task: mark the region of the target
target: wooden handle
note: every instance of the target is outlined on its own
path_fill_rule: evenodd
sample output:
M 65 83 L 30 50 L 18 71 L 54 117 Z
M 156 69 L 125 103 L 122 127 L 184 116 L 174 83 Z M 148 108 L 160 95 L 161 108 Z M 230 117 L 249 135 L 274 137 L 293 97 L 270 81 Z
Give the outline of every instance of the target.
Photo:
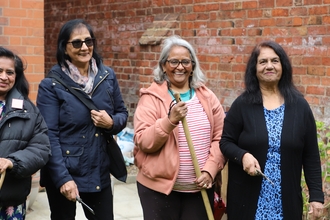
M 186 138 L 191 156 L 193 164 L 197 178 L 201 176 L 201 173 L 196 155 L 192 141 L 188 125 L 185 117 L 181 120 L 183 126 Z M 214 216 L 210 205 L 209 199 L 207 194 L 206 189 L 202 188 L 201 191 L 202 196 L 204 204 L 206 209 L 207 215 L 209 220 L 214 220 Z M 180 94 L 176 93 L 175 92 L 174 96 L 177 102 L 181 101 Z
M 6 173 L 6 169 L 1 175 L 0 180 L 0 188 L 1 190 L 5 177 Z

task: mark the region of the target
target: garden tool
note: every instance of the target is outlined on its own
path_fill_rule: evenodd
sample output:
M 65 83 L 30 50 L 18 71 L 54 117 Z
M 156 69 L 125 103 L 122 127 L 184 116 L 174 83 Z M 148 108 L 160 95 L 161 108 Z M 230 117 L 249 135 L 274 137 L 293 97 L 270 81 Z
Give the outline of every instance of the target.
M 83 202 L 81 198 L 78 196 L 77 195 L 76 200 L 80 203 L 84 206 L 84 207 L 88 209 L 88 211 L 90 211 L 94 216 L 95 214 L 92 208 L 90 208 L 87 204 Z
M 260 175 L 268 181 L 273 185 L 275 185 L 274 182 L 269 179 L 265 174 L 260 171 L 261 170 L 256 169 L 257 175 Z
M 5 177 L 6 173 L 6 169 L 1 175 L 0 180 L 0 188 L 1 190 Z
M 181 119 L 184 130 L 184 131 L 188 145 L 190 152 L 193 164 L 195 171 L 197 177 L 201 176 L 201 173 L 197 159 L 194 149 L 193 143 L 192 142 L 190 133 L 186 119 L 186 118 Z M 202 188 L 201 191 L 202 196 L 204 204 L 206 209 L 207 215 L 209 220 L 214 220 L 213 212 L 212 211 L 206 189 Z M 176 93 L 175 92 L 174 96 L 177 102 L 181 101 L 180 94 Z

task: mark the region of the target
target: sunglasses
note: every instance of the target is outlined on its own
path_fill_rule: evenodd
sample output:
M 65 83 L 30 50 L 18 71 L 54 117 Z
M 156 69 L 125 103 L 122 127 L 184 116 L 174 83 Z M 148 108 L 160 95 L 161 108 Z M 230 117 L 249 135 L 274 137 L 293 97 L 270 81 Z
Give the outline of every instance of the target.
M 71 43 L 74 48 L 78 49 L 82 47 L 83 43 L 85 43 L 87 47 L 91 47 L 94 46 L 95 42 L 95 39 L 93 38 L 90 38 L 86 39 L 84 41 L 80 40 L 74 40 L 70 42 L 66 42 L 69 43 Z

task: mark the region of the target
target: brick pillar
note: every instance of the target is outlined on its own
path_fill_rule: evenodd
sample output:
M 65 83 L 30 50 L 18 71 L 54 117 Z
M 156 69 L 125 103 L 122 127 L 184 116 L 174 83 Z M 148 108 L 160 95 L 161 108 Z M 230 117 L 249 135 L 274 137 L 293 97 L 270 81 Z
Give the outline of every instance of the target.
M 27 66 L 25 73 L 30 85 L 30 97 L 33 102 L 35 102 L 39 83 L 44 76 L 44 0 L 28 0 L 30 1 L 22 0 L 0 0 L 0 45 L 12 50 L 19 55 Z

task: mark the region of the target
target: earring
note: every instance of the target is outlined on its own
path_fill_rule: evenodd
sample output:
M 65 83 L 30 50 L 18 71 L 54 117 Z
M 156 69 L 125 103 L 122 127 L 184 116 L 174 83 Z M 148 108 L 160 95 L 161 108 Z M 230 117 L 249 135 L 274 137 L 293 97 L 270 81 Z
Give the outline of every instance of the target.
M 191 71 L 190 76 L 193 76 L 193 72 L 192 73 Z

